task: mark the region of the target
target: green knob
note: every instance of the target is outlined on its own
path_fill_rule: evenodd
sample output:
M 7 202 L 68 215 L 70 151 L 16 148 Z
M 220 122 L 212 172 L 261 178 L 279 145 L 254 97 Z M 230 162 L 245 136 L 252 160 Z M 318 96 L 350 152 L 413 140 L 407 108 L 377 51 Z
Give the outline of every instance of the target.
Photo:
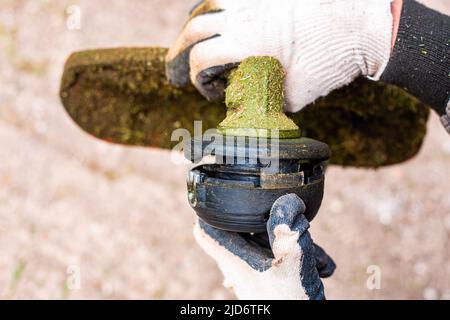
M 229 84 L 225 92 L 226 97 L 225 101 L 227 108 L 227 116 L 218 126 L 218 130 L 225 135 L 257 137 L 277 137 L 281 139 L 294 138 L 298 138 L 300 135 L 299 127 L 283 112 L 284 104 L 284 88 L 285 72 L 280 62 L 275 58 L 262 56 L 264 57 L 251 57 L 246 59 L 240 63 L 239 67 L 231 72 L 228 78 Z

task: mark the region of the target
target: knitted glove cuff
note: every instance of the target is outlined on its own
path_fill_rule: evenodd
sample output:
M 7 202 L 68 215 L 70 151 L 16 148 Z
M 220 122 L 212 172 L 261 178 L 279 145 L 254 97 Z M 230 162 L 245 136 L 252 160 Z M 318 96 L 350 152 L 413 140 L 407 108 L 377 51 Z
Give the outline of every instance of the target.
M 415 96 L 432 107 L 440 116 L 444 116 L 450 94 L 450 17 L 439 13 L 412 0 L 405 0 L 402 11 L 398 35 L 392 56 L 381 78 L 385 82 L 394 84 L 408 91 Z

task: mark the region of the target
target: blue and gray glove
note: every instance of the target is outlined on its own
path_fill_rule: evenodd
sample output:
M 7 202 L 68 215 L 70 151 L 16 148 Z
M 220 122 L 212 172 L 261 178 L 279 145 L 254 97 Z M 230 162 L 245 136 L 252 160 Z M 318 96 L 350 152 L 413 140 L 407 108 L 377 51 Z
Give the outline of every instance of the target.
M 306 208 L 304 202 L 293 193 L 279 198 L 273 205 L 267 227 L 271 250 L 257 243 L 251 236 L 247 236 L 214 228 L 199 220 L 194 229 L 194 234 L 197 241 L 207 254 L 216 261 L 224 276 L 224 286 L 233 289 L 238 299 L 306 299 L 321 300 L 325 298 L 323 285 L 320 278 L 330 276 L 336 267 L 333 261 L 319 246 L 314 244 L 308 231 L 309 223 L 303 214 Z

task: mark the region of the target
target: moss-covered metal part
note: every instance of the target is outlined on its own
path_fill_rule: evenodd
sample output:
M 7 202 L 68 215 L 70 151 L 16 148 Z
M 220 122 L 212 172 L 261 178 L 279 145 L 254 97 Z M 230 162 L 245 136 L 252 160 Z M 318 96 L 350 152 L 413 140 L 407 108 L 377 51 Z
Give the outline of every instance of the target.
M 110 142 L 136 146 L 171 148 L 177 143 L 170 140 L 173 129 L 187 128 L 192 134 L 195 120 L 203 120 L 203 130 L 217 127 L 226 115 L 226 108 L 223 102 L 212 103 L 207 101 L 191 86 L 179 89 L 170 85 L 165 77 L 165 65 L 164 56 L 168 50 L 161 48 L 119 48 L 83 51 L 72 54 L 65 65 L 60 94 L 64 107 L 77 124 L 87 132 L 99 138 Z M 302 135 L 328 143 L 332 151 L 331 163 L 348 166 L 365 167 L 378 167 L 402 162 L 411 158 L 419 151 L 425 134 L 428 115 L 428 108 L 399 89 L 394 87 L 361 79 L 349 86 L 336 91 L 296 114 L 288 115 L 292 120 L 301 127 Z
M 228 77 L 229 83 L 226 90 L 225 101 L 227 108 L 227 117 L 218 126 L 219 131 L 226 135 L 258 137 L 270 137 L 275 135 L 281 139 L 294 138 L 300 137 L 300 130 L 293 120 L 287 117 L 283 110 L 284 106 L 284 90 L 285 72 L 280 62 L 276 59 L 272 57 L 251 57 L 244 60 Z

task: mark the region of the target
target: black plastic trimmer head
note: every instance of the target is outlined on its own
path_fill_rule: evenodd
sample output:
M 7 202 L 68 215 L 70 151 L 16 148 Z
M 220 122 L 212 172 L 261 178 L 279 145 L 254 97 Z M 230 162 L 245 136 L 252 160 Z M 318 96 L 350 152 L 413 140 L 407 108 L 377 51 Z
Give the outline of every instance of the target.
M 184 149 L 186 158 L 195 163 L 201 161 L 205 155 L 215 156 L 215 163 L 200 165 L 189 171 L 187 181 L 189 202 L 200 218 L 211 226 L 230 231 L 246 233 L 264 233 L 272 205 L 281 196 L 292 193 L 297 194 L 306 204 L 305 216 L 310 221 L 316 216 L 321 204 L 324 187 L 324 170 L 330 155 L 329 147 L 322 142 L 301 137 L 299 127 L 284 114 L 284 71 L 281 65 L 276 59 L 269 57 L 253 57 L 243 61 L 237 70 L 231 73 L 226 91 L 227 117 L 219 126 L 219 131 L 211 136 L 197 137 L 187 142 Z
M 214 154 L 217 163 L 200 165 L 188 172 L 187 182 L 189 203 L 203 221 L 214 227 L 230 231 L 248 233 L 262 233 L 266 231 L 266 223 L 273 203 L 281 196 L 292 193 L 297 194 L 306 204 L 305 216 L 310 221 L 314 218 L 320 207 L 323 195 L 324 185 L 324 174 L 326 163 L 330 155 L 328 145 L 308 138 L 266 140 L 262 145 L 252 146 L 249 140 L 234 139 L 234 145 L 211 143 L 202 145 L 215 148 Z M 184 149 L 193 151 L 192 145 L 202 142 L 194 139 L 191 145 Z M 187 157 L 191 160 L 195 160 L 187 151 Z M 248 155 L 260 155 L 254 157 Z

